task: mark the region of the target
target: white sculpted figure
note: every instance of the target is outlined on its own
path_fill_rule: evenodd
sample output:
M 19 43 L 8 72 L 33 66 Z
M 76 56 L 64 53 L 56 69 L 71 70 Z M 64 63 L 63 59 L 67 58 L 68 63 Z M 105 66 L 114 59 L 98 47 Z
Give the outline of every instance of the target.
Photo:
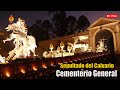
M 87 52 L 87 51 L 89 47 L 89 45 L 87 44 L 77 44 L 78 40 L 79 39 L 75 39 L 73 44 L 68 42 L 67 44 L 71 46 L 72 48 L 72 52 L 75 53 L 76 48 L 80 48 L 81 50 L 81 52 Z
M 34 37 L 32 36 L 27 35 L 27 28 L 25 27 L 26 25 L 25 26 L 25 21 L 20 18 L 17 19 L 19 20 L 15 23 L 7 25 L 9 26 L 6 28 L 8 32 L 9 31 L 11 30 L 12 32 L 9 37 L 10 38 L 8 38 L 5 40 L 3 40 L 4 44 L 6 41 L 10 41 L 13 40 L 13 45 L 14 43 L 15 47 L 11 52 L 10 50 L 9 55 L 6 59 L 7 60 L 11 60 L 9 59 L 15 60 L 17 58 L 25 58 L 30 56 L 30 52 L 32 52 L 34 56 L 36 56 L 35 52 L 35 48 L 37 48 L 36 43 L 36 41 Z
M 5 57 L 2 57 L 0 54 L 0 63 L 5 63 Z
M 107 39 L 101 39 L 101 40 L 97 42 L 100 44 L 97 45 L 96 52 L 101 52 L 106 51 L 104 41 L 105 40 Z
M 8 62 L 4 59 L 6 58 L 1 56 L 3 55 L 0 55 L 0 64 L 6 63 Z M 0 49 L 1 49 L 1 48 L 0 47 Z

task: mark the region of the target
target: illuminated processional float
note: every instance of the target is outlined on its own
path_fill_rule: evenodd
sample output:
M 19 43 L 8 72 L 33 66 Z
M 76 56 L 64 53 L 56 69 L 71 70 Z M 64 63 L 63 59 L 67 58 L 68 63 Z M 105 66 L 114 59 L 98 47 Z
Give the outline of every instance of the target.
M 28 33 L 28 31 L 26 27 L 25 21 L 23 19 L 19 18 L 18 17 L 18 21 L 15 23 L 13 23 L 14 19 L 15 18 L 11 15 L 9 18 L 9 20 L 10 24 L 4 29 L 7 29 L 7 31 L 11 31 L 11 33 L 7 39 L 3 40 L 4 44 L 6 41 L 11 41 L 13 40 L 14 47 L 15 46 L 13 50 L 12 50 L 7 54 L 9 54 L 7 58 L 1 59 L 3 63 L 4 62 L 11 60 L 14 60 L 18 58 L 25 58 L 30 57 L 31 53 L 32 52 L 34 56 L 36 56 L 35 52 L 35 48 L 37 48 L 36 41 L 34 37 L 30 35 L 26 34 Z M 2 57 L 1 55 L 0 58 Z
M 64 49 L 65 46 L 63 42 L 61 40 L 60 44 L 61 45 L 57 47 L 57 48 L 58 49 L 53 51 L 53 47 L 54 49 L 53 44 L 50 44 L 50 48 L 49 46 L 50 51 L 47 51 L 43 52 L 43 57 L 48 58 L 55 58 L 60 57 L 73 56 L 75 54 L 75 50 L 78 48 L 82 49 L 81 50 L 81 52 L 91 52 L 91 49 L 88 44 L 77 44 L 78 40 L 81 39 L 79 40 L 83 39 L 81 40 L 89 38 L 84 36 L 84 37 L 79 36 L 81 37 L 74 37 L 74 43 L 69 43 L 68 41 L 67 46 L 67 50 Z
M 4 29 L 7 29 L 8 32 L 11 31 L 11 33 L 7 39 L 3 40 L 4 44 L 7 41 L 11 41 L 13 40 L 14 47 L 15 46 L 13 50 L 12 50 L 7 54 L 9 54 L 7 58 L 3 57 L 0 54 L 0 63 L 8 63 L 9 60 L 14 60 L 18 58 L 26 58 L 31 56 L 31 51 L 35 57 L 36 56 L 35 52 L 35 48 L 37 48 L 36 41 L 34 37 L 30 35 L 26 34 L 28 33 L 28 31 L 26 27 L 25 21 L 23 19 L 19 18 L 17 19 L 19 20 L 15 23 L 13 23 L 14 19 L 15 18 L 11 15 L 9 18 L 9 22 L 10 24 Z M 69 43 L 68 41 L 67 46 L 68 44 L 67 49 L 68 50 L 64 50 L 65 45 L 64 44 L 61 40 L 60 46 L 58 46 L 56 50 L 53 50 L 54 47 L 53 44 L 50 44 L 50 51 L 44 51 L 43 53 L 43 57 L 48 58 L 53 58 L 69 56 L 73 56 L 75 54 L 75 50 L 76 48 L 80 48 L 81 50 L 81 52 L 92 52 L 92 47 L 89 46 L 89 44 L 77 44 L 78 40 L 82 41 L 83 40 L 88 39 L 88 36 L 76 36 L 78 37 L 74 37 L 74 43 Z M 97 45 L 96 52 L 100 52 L 107 51 L 106 47 L 105 49 L 104 40 L 102 39 L 98 42 L 99 44 Z
M 84 44 L 80 43 L 81 44 L 77 44 L 78 41 L 82 41 L 88 39 L 88 36 L 78 36 L 74 37 L 74 43 L 69 43 L 68 41 L 67 46 L 67 50 L 64 50 L 65 45 L 64 44 L 61 40 L 60 45 L 61 46 L 58 46 L 56 50 L 53 50 L 54 48 L 53 44 L 51 43 L 49 47 L 50 51 L 44 51 L 43 53 L 43 57 L 48 58 L 55 58 L 60 57 L 73 56 L 75 53 L 75 51 L 78 47 L 81 51 L 78 53 L 85 52 L 93 52 L 93 51 L 92 47 L 88 46 L 90 45 L 85 43 Z M 105 46 L 104 41 L 105 40 L 107 39 L 100 39 L 98 42 L 98 44 L 96 48 L 96 51 L 94 52 L 100 52 L 107 51 L 107 47 L 106 49 L 107 46 Z

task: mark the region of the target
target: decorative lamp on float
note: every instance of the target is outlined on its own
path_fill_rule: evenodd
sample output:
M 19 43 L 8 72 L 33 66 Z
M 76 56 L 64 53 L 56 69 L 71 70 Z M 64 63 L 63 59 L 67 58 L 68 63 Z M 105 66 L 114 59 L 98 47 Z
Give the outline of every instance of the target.
M 11 14 L 9 18 L 9 23 L 13 23 L 14 19 L 14 18 Z
M 52 45 L 51 43 L 49 48 L 51 51 L 52 53 L 54 46 L 53 48 L 53 43 Z
M 65 46 L 63 42 L 61 40 L 60 45 L 60 47 L 62 51 L 63 51 L 63 50 Z
M 58 45 L 57 49 L 58 54 L 61 50 L 59 46 Z
M 69 44 L 67 47 L 68 52 L 71 53 L 69 52 L 73 49 L 72 48 Z

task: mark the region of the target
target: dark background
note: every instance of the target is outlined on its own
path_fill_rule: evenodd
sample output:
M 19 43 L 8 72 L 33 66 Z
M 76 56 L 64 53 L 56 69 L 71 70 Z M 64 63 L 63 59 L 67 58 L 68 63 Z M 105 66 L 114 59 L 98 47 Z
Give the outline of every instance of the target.
M 104 1 L 98 0 L 79 0 L 72 0 L 74 1 L 68 0 L 61 1 L 55 0 L 57 1 L 49 0 L 43 0 L 45 1 L 37 0 L 39 1 L 33 0 L 11 0 L 7 1 L 3 0 L 4 1 L 0 1 L 0 11 L 42 11 L 57 10 L 80 11 L 118 11 L 120 10 L 120 6 L 117 0 L 102 0 Z M 75 89 L 78 85 L 80 89 L 81 88 L 83 88 L 79 86 L 81 85 L 82 85 L 84 89 L 84 87 L 88 87 L 90 89 L 91 86 L 102 85 L 107 86 L 106 84 L 110 85 L 106 88 L 108 89 L 109 86 L 115 86 L 112 83 L 112 81 L 105 82 L 100 80 L 100 82 L 97 80 L 96 79 L 94 84 L 91 82 L 95 80 L 90 80 L 90 82 L 89 82 L 85 80 L 79 80 L 77 83 L 77 80 L 73 81 L 73 80 L 69 82 L 69 80 L 63 80 L 65 81 L 59 80 L 50 80 L 50 83 L 49 80 L 33 80 L 29 81 L 25 80 L 2 80 L 1 82 L 1 86 L 5 86 L 4 89 L 6 89 L 6 87 L 10 90 L 10 87 L 12 87 L 12 89 L 15 87 L 22 89 L 24 88 L 24 89 L 28 88 L 27 89 L 31 88 L 36 89 L 46 89 L 47 86 L 50 90 L 50 86 L 53 89 L 54 86 L 59 87 L 61 89 L 65 88 L 66 85 L 68 90 L 68 88 L 72 88 L 68 86 L 72 86 Z M 6 22 L 7 22 L 5 26 L 8 24 L 7 18 L 10 15 L 6 16 Z M 114 84 L 116 83 L 114 82 L 113 82 Z M 53 82 L 56 81 L 58 82 Z M 1 12 L 0 14 L 1 16 Z M 83 86 L 84 85 L 86 86 Z M 103 90 L 103 87 L 102 88 Z
M 53 16 L 50 17 L 48 14 L 49 11 L 26 11 L 28 10 L 24 11 L 19 11 L 20 10 L 16 11 L 0 11 L 0 31 L 3 30 L 3 32 L 9 23 L 8 19 L 10 15 L 13 15 L 15 19 L 15 23 L 17 21 L 18 17 L 19 17 L 23 18 L 26 22 L 26 23 L 29 27 L 36 23 L 36 19 L 37 20 L 41 19 L 42 21 L 47 20 L 51 21 L 51 20 Z M 84 11 L 78 10 L 80 11 L 75 11 L 71 10 L 73 11 L 66 11 L 67 18 L 68 16 L 72 16 L 76 17 L 77 20 L 81 15 L 85 15 L 87 17 L 91 24 L 95 22 L 97 19 L 101 17 L 106 18 L 106 15 L 109 14 L 117 14 L 118 16 L 118 18 L 114 18 L 112 19 L 116 19 L 120 20 L 120 11 L 103 11 L 105 10 L 101 11 L 87 11 L 89 10 Z

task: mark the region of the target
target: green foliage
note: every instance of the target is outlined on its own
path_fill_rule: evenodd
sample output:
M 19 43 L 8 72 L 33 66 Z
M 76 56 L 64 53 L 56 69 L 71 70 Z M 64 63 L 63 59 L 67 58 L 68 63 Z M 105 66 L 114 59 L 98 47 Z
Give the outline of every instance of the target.
M 36 23 L 32 25 L 29 29 L 29 34 L 31 34 L 35 37 L 37 42 L 50 39 L 57 37 L 61 37 L 61 36 L 73 34 L 77 32 L 78 32 L 82 31 L 80 30 L 85 31 L 88 26 L 89 28 L 90 23 L 86 16 L 83 15 L 79 17 L 78 21 L 76 18 L 77 17 L 72 16 L 68 16 L 67 18 L 65 11 L 49 11 L 48 15 L 50 16 L 52 13 L 51 21 L 48 20 L 44 20 L 42 23 L 42 20 L 36 20 Z

